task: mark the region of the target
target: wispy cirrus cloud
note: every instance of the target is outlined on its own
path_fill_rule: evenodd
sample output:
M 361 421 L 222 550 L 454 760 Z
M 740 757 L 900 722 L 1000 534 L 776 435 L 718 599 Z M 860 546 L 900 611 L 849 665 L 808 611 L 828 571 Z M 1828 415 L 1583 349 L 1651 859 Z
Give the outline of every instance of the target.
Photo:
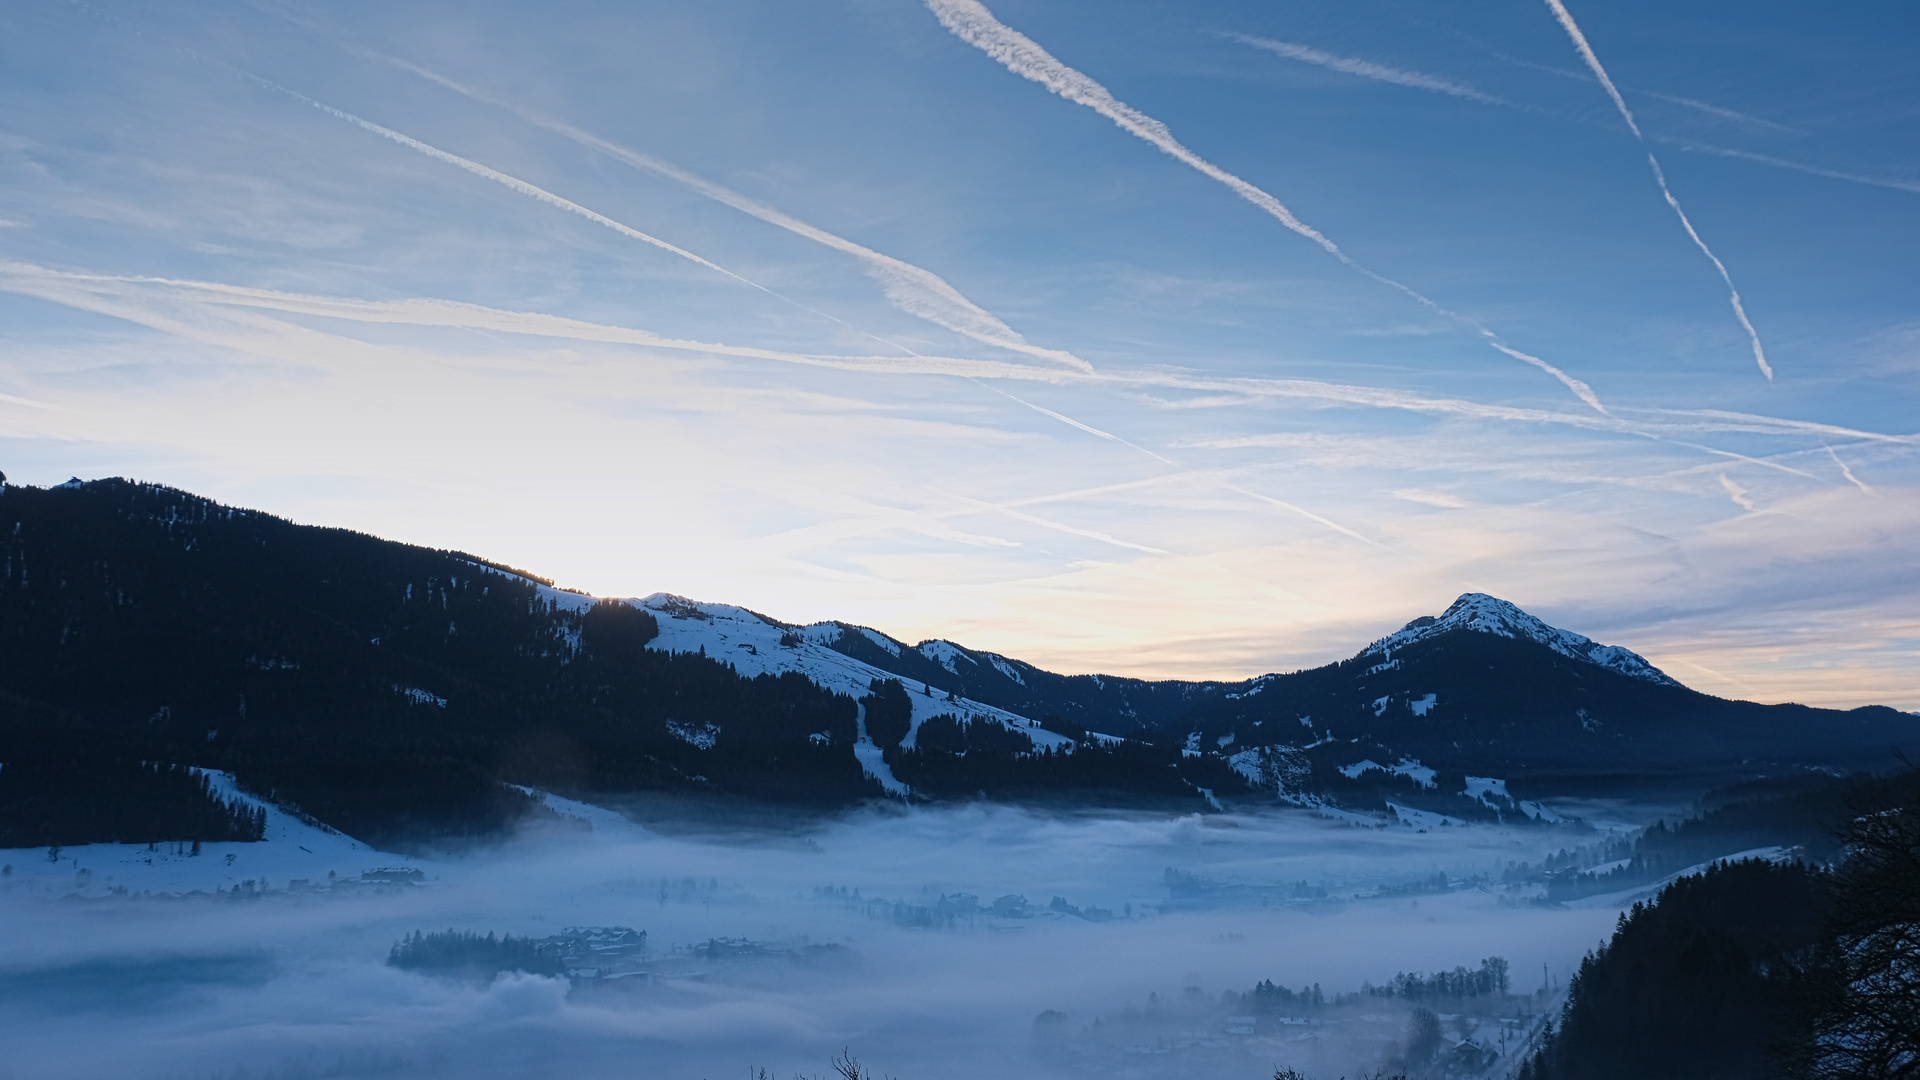
M 1271 398 L 1522 425 L 1550 425 L 1668 440 L 1719 433 L 1858 440 L 1901 448 L 1920 447 L 1920 434 L 1879 432 L 1842 425 L 1725 410 L 1636 410 L 1650 419 L 1505 405 L 1376 386 L 1305 379 L 1224 377 L 1151 369 L 1080 373 L 1056 367 L 959 357 L 808 354 L 709 341 L 670 338 L 637 328 L 431 298 L 368 300 L 304 294 L 194 280 L 72 272 L 17 262 L 0 262 L 0 289 L 150 326 L 187 339 L 225 345 L 234 340 L 174 311 L 181 302 L 205 308 L 241 308 L 375 324 L 449 327 L 769 361 L 827 369 L 899 376 L 946 376 L 1059 385 L 1093 385 L 1218 395 L 1213 408 Z M 1100 437 L 1125 442 L 1113 434 L 1022 401 L 1018 402 Z
M 1013 73 L 1038 84 L 1058 96 L 1091 109 L 1134 136 L 1223 185 L 1356 272 L 1406 296 L 1435 313 L 1473 330 L 1489 347 L 1550 374 L 1596 412 L 1605 414 L 1606 408 L 1588 384 L 1540 358 L 1513 347 L 1478 321 L 1444 306 L 1407 285 L 1369 269 L 1263 189 L 1215 165 L 1182 144 L 1165 124 L 1118 100 L 1103 84 L 1062 62 L 1026 36 L 1000 22 L 979 0 L 925 0 L 926 5 L 950 33 L 987 54 Z
M 27 264 L 0 262 L 0 288 L 135 322 L 210 344 L 233 344 L 225 332 L 173 317 L 164 305 L 155 306 L 149 297 L 214 307 L 243 308 L 378 324 L 462 328 L 759 360 L 841 370 L 896 374 L 951 375 L 1045 381 L 1073 377 L 1071 372 L 998 361 L 934 356 L 860 356 L 807 354 L 714 342 L 672 338 L 633 328 L 533 312 L 511 311 L 456 301 L 417 298 L 375 301 L 309 295 L 189 280 L 66 272 Z
M 1240 33 L 1231 33 L 1223 35 L 1242 44 L 1287 58 L 1359 77 L 1402 86 L 1436 92 L 1484 104 L 1505 106 L 1513 103 L 1463 84 L 1438 77 L 1357 58 L 1339 56 L 1308 46 Z
M 1663 169 L 1620 92 L 1602 65 L 1597 55 L 1562 0 L 1545 0 L 1586 64 L 1604 89 L 1645 153 L 1654 178 L 1665 200 L 1677 216 L 1688 236 L 1713 265 L 1727 287 L 1731 308 L 1748 337 L 1757 366 L 1768 381 L 1773 382 L 1774 374 L 1759 336 L 1748 316 L 1741 297 L 1725 265 L 1702 238 L 1671 190 Z

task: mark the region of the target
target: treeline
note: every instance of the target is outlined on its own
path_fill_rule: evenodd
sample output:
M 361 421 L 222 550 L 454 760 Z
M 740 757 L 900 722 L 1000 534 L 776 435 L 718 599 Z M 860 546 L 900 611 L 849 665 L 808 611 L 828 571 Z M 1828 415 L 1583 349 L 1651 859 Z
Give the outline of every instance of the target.
M 795 674 L 746 679 L 715 657 L 664 654 L 644 647 L 659 630 L 653 613 L 610 603 L 579 611 L 532 579 L 457 552 L 418 548 L 341 530 L 306 527 L 157 486 L 111 480 L 51 489 L 0 487 L 0 757 L 6 763 L 44 742 L 80 742 L 120 757 L 229 770 L 246 790 L 287 803 L 368 843 L 388 848 L 494 834 L 537 808 L 509 782 L 580 794 L 645 790 L 715 790 L 832 807 L 879 793 L 848 750 L 854 738 L 854 704 Z M 675 735 L 669 722 L 710 725 L 717 737 L 705 748 Z M 83 828 L 77 803 L 63 803 L 39 830 Z M 118 783 L 101 774 L 77 785 L 96 792 Z
M 1038 747 L 1026 732 L 989 718 L 970 719 L 946 713 L 923 720 L 911 748 L 899 745 L 911 728 L 912 701 L 898 680 L 875 680 L 864 704 L 868 737 L 882 748 L 883 756 L 895 776 L 922 794 L 935 798 L 1016 797 L 1073 792 L 1097 792 L 1135 797 L 1192 799 L 1198 790 L 1244 791 L 1244 780 L 1218 758 L 1184 756 L 1176 746 L 1139 739 L 1101 741 L 1076 728 L 1079 739 L 1072 748 Z M 1067 727 L 1062 721 L 1048 717 L 1047 731 Z
M 1484 960 L 1476 970 L 1457 965 L 1452 971 L 1438 971 L 1429 975 L 1418 973 L 1400 973 L 1390 982 L 1381 986 L 1365 986 L 1362 991 L 1369 996 L 1400 999 L 1423 1004 L 1457 1005 L 1467 999 L 1508 996 L 1510 988 L 1509 964 L 1503 957 L 1491 957 Z
M 939 660 L 911 646 L 896 651 L 880 644 L 859 628 L 842 626 L 840 632 L 825 642 L 829 647 L 944 696 L 953 694 L 1021 715 L 1065 717 L 1061 724 L 1084 731 L 1084 724 L 1118 737 L 1175 729 L 1186 731 L 1181 720 L 1195 703 L 1221 694 L 1230 684 L 1172 680 L 1152 681 L 1106 675 L 1061 675 L 992 653 L 978 652 L 945 644 Z
M 1637 904 L 1621 917 L 1611 941 L 1585 959 L 1571 983 L 1559 1026 L 1519 1074 L 1522 1080 L 1613 1080 L 1619 1078 L 1846 1080 L 1911 1076 L 1920 1064 L 1920 870 L 1920 806 L 1910 800 L 1901 806 L 1864 812 L 1851 823 L 1835 869 L 1753 860 L 1722 864 L 1672 883 L 1651 903 Z
M 533 939 L 508 934 L 498 938 L 491 932 L 483 937 L 473 932 L 448 930 L 434 933 L 415 932 L 394 945 L 386 962 L 396 968 L 488 983 L 501 974 L 518 971 L 536 975 L 561 976 L 567 973 L 560 955 Z
M 1295 990 L 1266 979 L 1242 995 L 1227 990 L 1222 997 L 1222 1007 L 1241 1007 L 1258 1016 L 1280 1013 L 1301 1013 L 1358 1004 L 1372 998 L 1398 999 L 1414 1005 L 1436 1007 L 1460 1013 L 1469 1003 L 1482 999 L 1504 1000 L 1510 993 L 1509 964 L 1503 957 L 1489 957 L 1473 970 L 1464 966 L 1432 973 L 1401 973 L 1382 987 L 1364 984 L 1358 993 L 1325 996 L 1318 983 Z
M 264 839 L 266 812 L 242 801 L 222 799 L 204 774 L 190 768 L 66 745 L 44 743 L 32 746 L 16 745 L 0 766 L 0 849 L 109 843 L 145 844 L 165 841 L 244 842 Z
M 1266 1015 L 1323 1009 L 1329 1004 L 1319 985 L 1304 986 L 1296 991 L 1268 980 L 1263 980 L 1246 993 L 1237 996 L 1237 1000 L 1225 1000 L 1232 991 L 1223 992 L 1223 1005 L 1229 1007 L 1238 1004 L 1257 1015 Z

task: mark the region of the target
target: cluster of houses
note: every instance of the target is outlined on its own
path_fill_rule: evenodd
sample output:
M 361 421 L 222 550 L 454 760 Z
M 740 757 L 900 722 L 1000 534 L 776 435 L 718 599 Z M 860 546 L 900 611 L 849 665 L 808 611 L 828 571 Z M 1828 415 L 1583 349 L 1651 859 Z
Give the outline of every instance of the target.
M 1341 998 L 1345 1004 L 1287 1014 L 1234 1012 L 1238 995 L 1229 995 L 1227 1005 L 1195 988 L 1174 999 L 1151 996 L 1145 1007 L 1129 1004 L 1120 1014 L 1098 1017 L 1078 1026 L 1059 1012 L 1042 1013 L 1033 1026 L 1041 1054 L 1080 1071 L 1115 1072 L 1142 1080 L 1241 1075 L 1272 1075 L 1278 1068 L 1291 1067 L 1308 1076 L 1368 1074 L 1381 1069 L 1420 1080 L 1507 1080 L 1531 1051 L 1552 1011 L 1552 996 L 1516 995 L 1476 1002 L 1470 1011 L 1428 1013 L 1439 1025 L 1422 1046 L 1410 1030 L 1411 1012 L 1378 999 Z
M 652 975 L 652 965 L 648 961 L 647 933 L 627 927 L 570 927 L 535 943 L 539 950 L 558 959 L 565 968 L 567 976 L 576 983 L 610 984 L 633 980 L 647 981 Z

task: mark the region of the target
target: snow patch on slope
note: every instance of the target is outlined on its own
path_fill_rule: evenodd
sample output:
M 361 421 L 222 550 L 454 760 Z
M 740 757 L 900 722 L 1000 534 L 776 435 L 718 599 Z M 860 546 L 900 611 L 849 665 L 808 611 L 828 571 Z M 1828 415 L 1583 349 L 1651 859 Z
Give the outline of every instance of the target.
M 1370 769 L 1409 777 L 1422 787 L 1435 787 L 1437 774 L 1433 768 L 1425 766 L 1417 759 L 1402 757 L 1398 763 L 1390 767 L 1378 763 L 1368 759 L 1346 766 L 1340 767 L 1338 771 L 1350 779 L 1356 779 Z
M 1310 777 L 1312 769 L 1299 749 L 1283 746 L 1263 746 L 1244 750 L 1230 756 L 1227 760 L 1229 766 L 1255 788 L 1283 796 L 1301 789 Z
M 1247 689 L 1237 692 L 1228 693 L 1224 695 L 1227 700 L 1237 700 L 1251 697 L 1256 695 L 1266 688 L 1268 682 L 1278 676 L 1269 674 L 1252 679 L 1247 685 Z
M 688 723 L 669 719 L 666 724 L 668 731 L 676 737 L 702 750 L 709 750 L 713 748 L 721 731 L 720 727 L 710 722 Z
M 1462 819 L 1439 813 L 1402 806 L 1388 801 L 1388 808 L 1402 824 L 1419 829 L 1429 829 L 1441 827 L 1466 827 L 1468 823 Z
M 848 696 L 857 702 L 868 695 L 875 680 L 901 682 L 912 704 L 911 730 L 901 745 L 911 749 L 920 726 L 934 715 L 948 714 L 973 722 L 997 722 L 1026 734 L 1037 747 L 1071 751 L 1074 741 L 1039 728 L 1026 717 L 957 695 L 950 698 L 942 691 L 850 657 L 828 646 L 847 630 L 857 631 L 894 656 L 905 647 L 875 631 L 830 621 L 792 629 L 733 605 L 696 602 L 661 592 L 641 599 L 623 601 L 653 612 L 660 629 L 647 648 L 672 653 L 700 653 L 730 665 L 741 677 L 797 672 L 827 691 Z M 893 794 L 906 795 L 910 789 L 893 775 L 881 757 L 881 748 L 863 735 L 853 748 L 864 769 Z M 1120 741 L 1111 737 L 1089 732 L 1091 741 Z
M 961 660 L 977 666 L 977 662 L 963 652 L 951 642 L 943 640 L 930 640 L 917 645 L 917 651 L 923 656 L 939 664 L 950 672 L 957 675 L 961 674 L 957 665 Z
M 857 631 L 866 637 L 874 644 L 891 655 L 896 657 L 900 656 L 903 650 L 903 646 L 887 636 L 865 627 L 857 627 Z
M 1464 792 L 1470 799 L 1483 800 L 1490 794 L 1504 799 L 1509 797 L 1505 779 L 1485 777 L 1466 776 Z
M 1374 642 L 1362 655 L 1379 654 L 1390 659 L 1392 651 L 1458 628 L 1538 642 L 1569 658 L 1585 661 L 1643 681 L 1672 686 L 1681 685 L 1635 653 L 1620 646 L 1601 645 L 1584 636 L 1550 626 L 1509 602 L 1482 593 L 1464 593 L 1439 617 L 1426 616 L 1413 620 L 1400 630 Z

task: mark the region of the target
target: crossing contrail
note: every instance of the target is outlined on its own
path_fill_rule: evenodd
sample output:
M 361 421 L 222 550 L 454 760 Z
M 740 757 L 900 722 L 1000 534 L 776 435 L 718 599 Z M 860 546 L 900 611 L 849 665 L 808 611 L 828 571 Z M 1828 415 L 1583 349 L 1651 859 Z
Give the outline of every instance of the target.
M 884 254 L 793 217 L 765 203 L 698 176 L 670 162 L 619 145 L 556 118 L 480 90 L 402 59 L 356 48 L 360 52 L 477 101 L 508 110 L 525 121 L 777 227 L 857 258 L 868 275 L 880 284 L 887 300 L 900 310 L 986 344 L 1063 364 L 1084 371 L 1093 371 L 1092 364 L 1069 352 L 1036 346 L 991 313 L 979 307 L 943 278 L 927 269 Z
M 1472 329 L 1492 348 L 1550 374 L 1594 410 L 1604 415 L 1608 412 L 1590 386 L 1544 360 L 1510 346 L 1478 321 L 1445 307 L 1412 288 L 1365 267 L 1318 230 L 1304 222 L 1273 195 L 1210 162 L 1179 142 L 1163 123 L 1123 103 L 1097 81 L 1057 59 L 1032 40 L 997 20 L 979 0 L 924 0 L 927 6 L 949 32 L 984 52 L 1017 75 L 1037 83 L 1058 96 L 1094 110 L 1124 130 L 1218 182 L 1361 275 L 1397 291 L 1443 317 Z
M 243 78 L 372 133 L 561 210 L 575 214 L 618 233 L 674 254 L 790 305 L 914 356 L 918 354 L 896 343 L 784 295 L 683 248 L 653 236 L 533 184 L 317 100 L 259 76 L 221 64 Z

